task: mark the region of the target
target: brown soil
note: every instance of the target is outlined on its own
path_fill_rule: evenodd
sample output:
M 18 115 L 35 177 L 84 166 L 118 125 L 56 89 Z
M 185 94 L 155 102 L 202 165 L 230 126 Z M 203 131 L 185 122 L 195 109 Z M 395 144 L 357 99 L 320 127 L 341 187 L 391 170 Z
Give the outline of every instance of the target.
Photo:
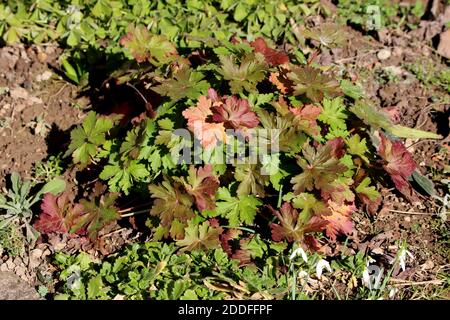
M 24 178 L 28 177 L 34 164 L 46 158 L 49 153 L 56 154 L 65 150 L 61 139 L 63 132 L 81 121 L 82 111 L 74 106 L 84 103 L 76 98 L 76 87 L 62 80 L 60 76 L 56 75 L 51 66 L 57 64 L 57 60 L 62 50 L 51 46 L 43 48 L 34 46 L 27 48 L 19 46 L 0 47 L 0 186 L 5 183 L 5 176 L 13 171 L 18 171 Z M 46 128 L 42 130 L 32 124 L 41 116 Z

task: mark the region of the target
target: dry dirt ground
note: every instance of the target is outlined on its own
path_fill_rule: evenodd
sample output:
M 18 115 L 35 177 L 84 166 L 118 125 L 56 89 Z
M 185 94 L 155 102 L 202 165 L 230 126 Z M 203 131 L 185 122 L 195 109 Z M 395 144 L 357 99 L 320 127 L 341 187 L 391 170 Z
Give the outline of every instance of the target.
M 46 158 L 48 154 L 54 154 L 65 151 L 61 143 L 65 142 L 68 129 L 80 122 L 82 113 L 76 106 L 79 102 L 76 98 L 77 92 L 76 87 L 63 80 L 55 72 L 54 66 L 62 50 L 52 46 L 42 47 L 33 46 L 26 48 L 19 45 L 0 48 L 0 187 L 4 184 L 5 176 L 13 171 L 17 171 L 24 177 L 29 177 L 34 164 Z
M 440 181 L 445 178 L 441 173 L 445 165 L 450 163 L 449 133 L 450 97 L 446 91 L 440 87 L 419 81 L 411 71 L 411 66 L 421 66 L 425 69 L 433 66 L 442 69 L 442 61 L 431 44 L 433 39 L 443 31 L 442 18 L 431 21 L 423 21 L 417 29 L 407 33 L 399 30 L 382 30 L 372 37 L 364 36 L 359 32 L 347 27 L 348 41 L 340 48 L 323 50 L 316 60 L 321 64 L 329 65 L 362 84 L 367 95 L 379 105 L 389 111 L 401 124 L 438 133 L 443 136 L 442 140 L 407 141 L 407 145 L 423 173 L 434 181 L 439 195 L 444 196 L 448 191 Z M 57 73 L 57 59 L 61 52 L 59 48 L 51 46 L 39 47 L 8 46 L 0 49 L 0 187 L 4 186 L 8 174 L 16 170 L 24 177 L 29 177 L 35 164 L 49 156 L 64 152 L 70 129 L 81 121 L 83 108 L 89 104 L 89 100 L 77 98 L 77 88 L 63 80 Z M 396 298 L 425 298 L 446 282 L 439 275 L 448 273 L 450 266 L 449 258 L 448 222 L 443 222 L 436 216 L 442 209 L 438 201 L 425 196 L 418 203 L 410 204 L 390 189 L 381 189 L 384 199 L 382 208 L 375 217 L 360 213 L 354 216 L 356 228 L 346 247 L 341 246 L 329 248 L 330 255 L 351 254 L 361 251 L 369 253 L 386 266 L 397 251 L 400 239 L 406 240 L 413 257 L 405 271 L 394 270 L 392 282 L 404 291 Z M 5 272 L 13 272 L 32 286 L 44 285 L 50 286 L 53 269 L 48 261 L 52 253 L 65 247 L 61 239 L 54 239 L 52 244 L 41 243 L 24 257 L 0 257 L 0 287 L 5 288 L 12 280 Z M 346 287 L 336 289 L 345 296 Z M 449 292 L 438 295 L 450 298 Z M 311 23 L 321 24 L 320 19 Z

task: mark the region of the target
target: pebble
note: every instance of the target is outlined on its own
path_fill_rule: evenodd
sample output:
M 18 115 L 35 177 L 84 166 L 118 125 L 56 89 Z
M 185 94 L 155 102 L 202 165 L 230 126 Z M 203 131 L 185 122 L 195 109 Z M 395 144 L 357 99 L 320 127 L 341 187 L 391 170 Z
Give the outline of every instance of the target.
M 48 80 L 52 77 L 53 73 L 50 71 L 48 70 L 44 72 L 43 73 L 36 76 L 36 81 L 41 82 L 39 81 L 44 81 Z
M 422 270 L 429 270 L 433 268 L 434 266 L 434 262 L 431 260 L 427 260 L 421 267 Z
M 43 251 L 40 249 L 35 249 L 31 251 L 30 256 L 30 260 L 29 265 L 31 269 L 37 268 L 40 264 L 41 262 L 41 258 L 43 254 Z
M 17 266 L 14 270 L 15 274 L 22 278 L 24 278 L 27 270 L 26 267 L 22 266 Z
M 391 55 L 391 51 L 388 49 L 383 49 L 378 52 L 377 56 L 379 60 L 384 60 L 388 59 Z

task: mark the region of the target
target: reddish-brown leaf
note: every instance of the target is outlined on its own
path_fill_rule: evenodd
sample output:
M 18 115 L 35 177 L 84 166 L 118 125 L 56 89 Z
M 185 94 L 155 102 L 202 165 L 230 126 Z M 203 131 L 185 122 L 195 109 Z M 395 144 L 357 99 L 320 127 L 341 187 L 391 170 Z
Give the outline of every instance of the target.
M 342 137 L 338 137 L 328 141 L 326 144 L 331 146 L 332 148 L 332 155 L 337 158 L 339 159 L 343 156 L 345 155 L 345 151 L 344 146 L 345 148 L 345 142 L 343 138 Z
M 35 222 L 34 227 L 39 231 L 45 234 L 56 233 L 68 233 L 73 225 L 76 219 L 82 215 L 84 211 L 83 205 L 79 204 L 74 205 L 69 201 L 69 197 L 66 193 L 56 196 L 50 193 L 45 193 L 41 206 L 41 212 L 37 221 Z
M 229 257 L 232 257 L 233 253 L 233 249 L 232 242 L 237 239 L 239 238 L 239 237 L 242 233 L 242 231 L 238 229 L 228 229 L 223 233 L 221 234 L 220 239 L 223 250 L 227 253 Z
M 185 186 L 187 192 L 194 197 L 198 210 L 202 211 L 206 209 L 211 210 L 215 209 L 215 194 L 219 186 L 219 181 L 213 173 L 213 168 L 211 164 L 206 165 L 197 169 L 193 166 L 190 167 L 189 172 L 187 179 L 183 178 L 173 178 L 179 181 Z
M 235 95 L 231 97 L 224 97 L 221 99 L 213 100 L 213 104 L 212 108 L 213 114 L 213 118 L 212 116 L 214 122 L 223 123 L 226 128 L 242 129 L 245 128 L 252 128 L 256 127 L 259 123 L 259 119 L 255 113 L 251 111 L 250 107 L 247 100 L 237 98 Z
M 303 131 L 312 136 L 316 136 L 320 134 L 320 128 L 317 123 L 317 119 L 319 115 L 322 111 L 322 108 L 311 104 L 307 104 L 302 107 L 298 108 L 290 108 L 289 110 L 295 115 L 295 119 L 294 123 Z
M 299 217 L 299 212 L 292 207 L 290 203 L 286 202 L 282 206 L 279 211 L 275 210 L 269 206 L 274 215 L 278 218 L 281 224 L 271 223 L 270 227 L 272 234 L 272 239 L 275 241 L 279 241 L 286 240 L 291 242 L 295 241 L 304 242 L 304 236 L 309 233 L 321 231 L 325 228 L 328 222 L 318 216 L 314 216 L 304 223 Z
M 264 39 L 260 37 L 258 38 L 249 44 L 254 48 L 254 52 L 258 52 L 264 55 L 266 62 L 272 65 L 273 66 L 284 64 L 289 62 L 289 57 L 283 52 L 278 51 L 272 48 L 268 47 Z
M 188 121 L 188 127 L 201 142 L 204 147 L 213 147 L 220 141 L 226 142 L 227 140 L 225 129 L 230 128 L 240 131 L 245 134 L 247 129 L 256 127 L 259 122 L 257 115 L 251 111 L 247 100 L 236 98 L 238 97 L 219 96 L 215 90 L 209 88 L 208 93 L 208 97 L 200 96 L 197 106 L 191 107 L 183 111 L 183 115 Z
M 382 133 L 380 133 L 380 144 L 378 149 L 378 153 L 386 162 L 383 166 L 390 176 L 396 187 L 401 193 L 411 200 L 418 199 L 407 179 L 416 169 L 416 165 L 410 153 L 406 148 L 403 143 L 399 140 L 392 141 Z
M 275 72 L 271 73 L 269 77 L 269 81 L 276 86 L 279 91 L 283 94 L 287 94 L 288 93 L 292 90 L 293 82 L 287 78 L 287 76 L 288 70 L 282 68 L 279 72 Z
M 350 218 L 351 214 L 356 210 L 355 204 L 338 204 L 330 200 L 328 202 L 331 214 L 323 217 L 328 223 L 325 228 L 326 233 L 328 237 L 335 241 L 338 234 L 347 235 L 351 233 L 353 228 L 353 224 Z

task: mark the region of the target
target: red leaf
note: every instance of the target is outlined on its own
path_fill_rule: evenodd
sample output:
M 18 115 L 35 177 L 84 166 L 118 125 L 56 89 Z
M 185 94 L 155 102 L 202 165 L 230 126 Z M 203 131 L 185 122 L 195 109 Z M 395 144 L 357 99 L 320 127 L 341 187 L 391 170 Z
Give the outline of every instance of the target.
M 348 205 L 344 204 L 338 204 L 330 200 L 328 202 L 331 211 L 331 215 L 323 216 L 323 219 L 327 220 L 329 223 L 326 225 L 325 230 L 328 237 L 335 241 L 338 234 L 342 234 L 347 235 L 351 233 L 353 228 L 353 224 L 349 216 L 357 209 L 353 203 Z
M 239 241 L 239 248 L 232 254 L 231 258 L 239 261 L 239 265 L 242 266 L 251 263 L 252 259 L 251 255 L 251 251 L 245 248 L 246 244 L 249 240 L 249 238 L 244 238 Z
M 411 155 L 402 142 L 399 140 L 392 141 L 380 132 L 381 141 L 378 150 L 379 155 L 387 162 L 383 166 L 390 176 L 397 189 L 410 200 L 418 199 L 411 186 L 407 180 L 416 169 L 416 165 Z
M 260 53 L 264 55 L 266 61 L 273 66 L 278 66 L 276 65 L 284 64 L 289 62 L 289 57 L 284 53 L 268 47 L 264 39 L 260 37 L 254 41 L 249 44 L 254 48 L 254 51 Z
M 214 101 L 212 109 L 213 113 L 213 121 L 220 123 L 224 123 L 225 128 L 243 129 L 241 128 L 252 128 L 256 127 L 259 123 L 259 119 L 255 113 L 251 111 L 247 100 L 241 99 L 233 96 L 231 97 L 224 97 L 220 100 L 212 100 Z
M 227 138 L 225 128 L 232 128 L 241 131 L 245 133 L 247 128 L 253 128 L 257 126 L 259 122 L 257 115 L 251 111 L 247 100 L 236 98 L 238 97 L 219 96 L 215 90 L 209 88 L 208 93 L 209 97 L 201 96 L 196 106 L 183 111 L 183 115 L 188 121 L 188 127 L 201 142 L 204 147 L 214 146 L 220 141 L 226 142 Z
M 56 233 L 68 233 L 73 225 L 76 219 L 82 215 L 84 211 L 83 205 L 77 204 L 72 206 L 66 193 L 61 194 L 60 196 L 56 196 L 50 193 L 45 193 L 41 206 L 41 212 L 37 221 L 35 222 L 34 227 L 39 231 L 45 234 Z
M 345 142 L 343 138 L 342 137 L 338 137 L 328 141 L 326 144 L 331 146 L 332 148 L 332 155 L 338 159 L 345 155 L 345 149 L 344 151 Z
M 321 245 L 317 239 L 310 235 L 306 235 L 304 239 L 304 243 L 306 247 L 307 248 L 312 251 L 315 252 L 316 252 L 322 249 L 322 247 Z
M 239 237 L 242 233 L 242 231 L 238 229 L 228 229 L 228 230 L 221 234 L 220 239 L 222 246 L 223 250 L 227 253 L 229 257 L 232 257 L 233 253 L 233 249 L 231 242 Z

